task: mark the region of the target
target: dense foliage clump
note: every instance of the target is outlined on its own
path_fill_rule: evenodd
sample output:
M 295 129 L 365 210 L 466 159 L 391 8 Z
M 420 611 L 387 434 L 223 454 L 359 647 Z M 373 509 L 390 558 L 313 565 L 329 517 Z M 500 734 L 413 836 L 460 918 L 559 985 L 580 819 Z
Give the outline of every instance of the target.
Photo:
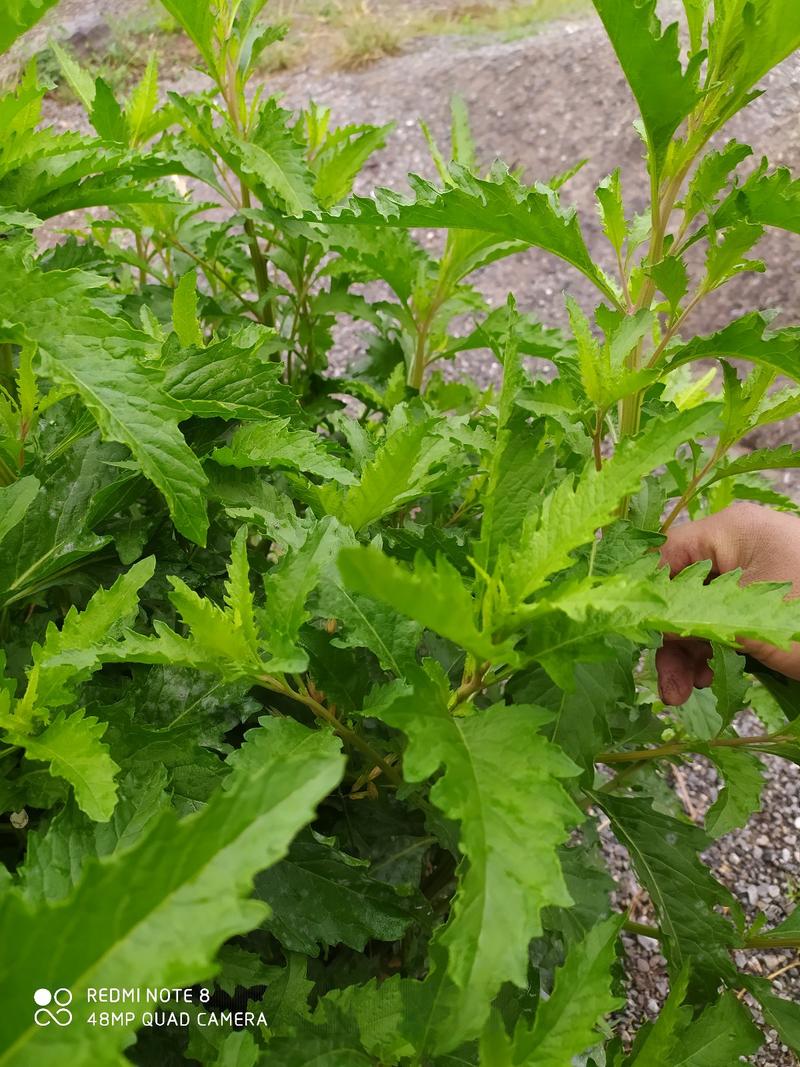
M 786 647 L 800 636 L 800 608 L 780 585 L 747 585 L 698 563 L 670 581 L 656 551 L 672 522 L 746 500 L 794 510 L 762 472 L 800 464 L 790 447 L 740 454 L 734 447 L 752 430 L 800 412 L 798 331 L 755 309 L 708 337 L 687 334 L 687 318 L 705 298 L 742 272 L 766 269 L 751 253 L 768 226 L 800 233 L 800 184 L 719 132 L 754 96 L 761 77 L 800 45 L 800 7 L 791 0 L 684 0 L 685 30 L 660 27 L 653 0 L 594 0 L 637 102 L 653 201 L 646 214 L 630 216 L 617 170 L 596 189 L 612 273 L 591 258 L 576 214 L 560 202 L 573 172 L 535 183 L 499 163 L 480 169 L 463 105 L 455 101 L 451 152 L 430 141 L 438 182 L 411 177 L 411 195 L 353 196 L 353 182 L 391 129 L 334 125 L 323 106 L 295 116 L 250 84 L 259 58 L 283 33 L 262 19 L 264 0 L 163 0 L 196 46 L 209 91 L 161 100 L 154 61 L 125 102 L 54 44 L 65 80 L 86 108 L 93 136 L 41 127 L 42 85 L 33 64 L 0 100 L 0 789 L 3 815 L 0 879 L 0 1065 L 169 1064 L 484 1067 L 726 1067 L 756 1052 L 764 1038 L 752 1015 L 800 1050 L 800 1010 L 736 964 L 740 951 L 800 945 L 800 921 L 752 925 L 699 855 L 759 808 L 764 751 L 800 762 L 800 718 L 791 687 L 750 672 L 736 642 L 750 636 Z M 672 990 L 660 1016 L 623 1049 L 612 1015 L 625 1004 L 620 931 L 644 929 L 613 910 L 597 829 L 601 820 L 624 846 L 653 907 Z M 596 308 L 567 297 L 570 330 L 550 329 L 514 304 L 490 311 L 472 280 L 481 267 L 535 246 L 562 258 L 596 288 Z M 666 632 L 712 641 L 714 687 L 682 709 L 665 709 L 655 693 L 652 656 Z M 192 989 L 185 1020 L 150 1028 L 136 1015 L 93 1025 L 89 989 Z M 671 762 L 707 757 L 725 783 L 702 828 L 689 822 L 669 791 Z M 473 349 L 504 365 L 500 393 L 440 372 L 444 361 Z M 70 990 L 73 1024 L 36 1025 L 34 990 Z M 342 320 L 359 321 L 368 340 L 353 366 L 329 361 Z M 15 0 L 0 31 L 5 48 L 51 4 Z M 239 1030 L 202 1024 L 206 1009 L 247 1005 L 258 1021 Z M 414 239 L 416 227 L 445 231 L 438 258 Z M 734 720 L 748 706 L 762 718 L 761 732 L 742 737 Z M 58 243 L 37 241 L 38 228 L 72 225 Z M 556 375 L 531 372 L 526 356 L 551 363 Z M 691 365 L 704 359 L 721 367 L 697 378 Z

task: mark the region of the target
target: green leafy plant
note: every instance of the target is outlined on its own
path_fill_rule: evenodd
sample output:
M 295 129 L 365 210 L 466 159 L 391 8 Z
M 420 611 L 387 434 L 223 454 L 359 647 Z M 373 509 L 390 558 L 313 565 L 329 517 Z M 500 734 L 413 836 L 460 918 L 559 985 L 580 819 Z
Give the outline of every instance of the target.
M 737 644 L 748 636 L 786 647 L 800 638 L 800 608 L 781 585 L 747 585 L 700 562 L 671 580 L 657 559 L 664 532 L 682 515 L 705 515 L 738 500 L 796 509 L 763 473 L 799 464 L 790 446 L 744 453 L 735 448 L 751 430 L 800 412 L 798 330 L 754 309 L 708 337 L 689 334 L 692 312 L 739 273 L 766 269 L 752 252 L 767 226 L 798 232 L 799 184 L 720 134 L 770 69 L 800 46 L 800 14 L 791 0 L 686 1 L 684 35 L 658 22 L 655 0 L 594 0 L 639 107 L 651 189 L 649 212 L 631 217 L 616 170 L 596 190 L 608 250 L 602 266 L 590 253 L 576 212 L 562 203 L 572 172 L 536 182 L 499 164 L 481 168 L 463 104 L 455 100 L 450 160 L 428 132 L 438 183 L 411 176 L 411 193 L 352 194 L 356 178 L 391 128 L 333 127 L 323 106 L 293 116 L 253 84 L 260 57 L 284 32 L 263 19 L 264 2 L 164 0 L 197 49 L 209 92 L 160 102 L 155 61 L 124 103 L 56 44 L 52 49 L 95 134 L 57 133 L 40 125 L 44 86 L 32 66 L 0 101 L 0 785 L 1 1064 L 405 1065 L 724 1067 L 756 1053 L 764 1038 L 747 1005 L 800 1052 L 799 1009 L 738 963 L 744 954 L 800 945 L 797 915 L 768 930 L 763 914 L 752 923 L 701 858 L 711 841 L 744 824 L 761 803 L 763 752 L 800 763 L 795 692 L 750 672 Z M 535 246 L 563 259 L 596 288 L 596 308 L 567 297 L 568 329 L 549 328 L 509 302 L 491 311 L 472 282 L 479 267 Z M 670 972 L 670 996 L 626 1047 L 614 1024 L 624 1002 L 624 931 L 658 939 Z M 712 641 L 714 686 L 683 712 L 665 708 L 652 691 L 652 656 L 667 633 Z M 700 827 L 668 801 L 669 768 L 699 756 L 712 761 L 723 787 Z M 625 848 L 654 920 L 646 925 L 612 905 L 600 824 Z M 172 988 L 175 1018 L 151 1026 L 140 1008 L 102 1020 L 92 990 Z M 499 393 L 440 369 L 467 349 L 503 363 Z M 35 990 L 69 990 L 73 1025 L 37 1025 Z M 348 318 L 369 332 L 348 367 L 335 351 L 336 325 Z M 52 247 L 35 240 L 43 221 L 98 206 Z M 5 47 L 49 5 L 20 5 L 11 14 Z M 416 228 L 444 230 L 440 255 L 418 244 Z M 752 706 L 763 729 L 742 734 L 737 713 Z M 207 1020 L 247 1004 L 233 1029 Z M 556 375 L 530 370 L 527 356 L 551 363 Z M 694 376 L 698 360 L 721 368 Z

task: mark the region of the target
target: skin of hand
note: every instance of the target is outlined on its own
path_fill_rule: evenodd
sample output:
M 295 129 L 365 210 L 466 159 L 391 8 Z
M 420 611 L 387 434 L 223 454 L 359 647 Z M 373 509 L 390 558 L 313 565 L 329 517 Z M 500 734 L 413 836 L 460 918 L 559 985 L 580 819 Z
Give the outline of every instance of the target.
M 712 562 L 711 578 L 741 567 L 743 584 L 759 581 L 792 583 L 791 596 L 800 596 L 800 517 L 780 512 L 756 504 L 740 503 L 705 518 L 671 528 L 661 550 L 662 561 L 670 568 L 671 578 L 691 564 L 708 559 Z M 688 700 L 694 687 L 701 688 L 710 685 L 713 677 L 708 661 L 712 654 L 710 643 L 699 639 L 665 636 L 663 647 L 656 654 L 660 695 L 666 705 L 680 705 Z M 793 679 L 800 679 L 800 642 L 786 651 L 762 642 L 744 639 L 740 642 L 742 649 L 767 666 Z

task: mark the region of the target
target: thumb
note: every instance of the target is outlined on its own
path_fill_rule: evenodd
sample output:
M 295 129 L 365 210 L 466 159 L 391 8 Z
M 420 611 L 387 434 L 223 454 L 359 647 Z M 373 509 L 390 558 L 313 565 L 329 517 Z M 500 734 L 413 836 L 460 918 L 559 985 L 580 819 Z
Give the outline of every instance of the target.
M 739 534 L 740 516 L 736 515 L 738 508 L 730 508 L 697 521 L 685 523 L 669 530 L 666 541 L 660 548 L 662 560 L 670 568 L 670 576 L 673 577 L 687 567 L 702 560 L 711 560 L 711 575 L 715 576 L 746 565 L 748 561 L 746 547 Z

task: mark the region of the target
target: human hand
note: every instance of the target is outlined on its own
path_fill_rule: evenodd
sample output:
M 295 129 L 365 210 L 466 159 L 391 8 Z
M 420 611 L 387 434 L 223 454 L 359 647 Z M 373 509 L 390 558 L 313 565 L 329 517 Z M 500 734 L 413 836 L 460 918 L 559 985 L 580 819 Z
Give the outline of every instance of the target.
M 670 529 L 667 540 L 661 548 L 661 556 L 673 576 L 699 560 L 711 560 L 711 577 L 742 568 L 742 582 L 768 581 L 792 583 L 792 596 L 800 596 L 800 517 L 743 502 L 696 522 L 689 522 Z M 667 636 L 656 656 L 660 695 L 666 705 L 680 705 L 688 700 L 694 687 L 702 688 L 711 684 L 713 674 L 708 662 L 712 654 L 709 642 L 692 638 L 675 638 Z M 793 679 L 800 679 L 800 643 L 786 651 L 764 643 L 747 639 L 741 641 L 741 648 L 765 665 Z

